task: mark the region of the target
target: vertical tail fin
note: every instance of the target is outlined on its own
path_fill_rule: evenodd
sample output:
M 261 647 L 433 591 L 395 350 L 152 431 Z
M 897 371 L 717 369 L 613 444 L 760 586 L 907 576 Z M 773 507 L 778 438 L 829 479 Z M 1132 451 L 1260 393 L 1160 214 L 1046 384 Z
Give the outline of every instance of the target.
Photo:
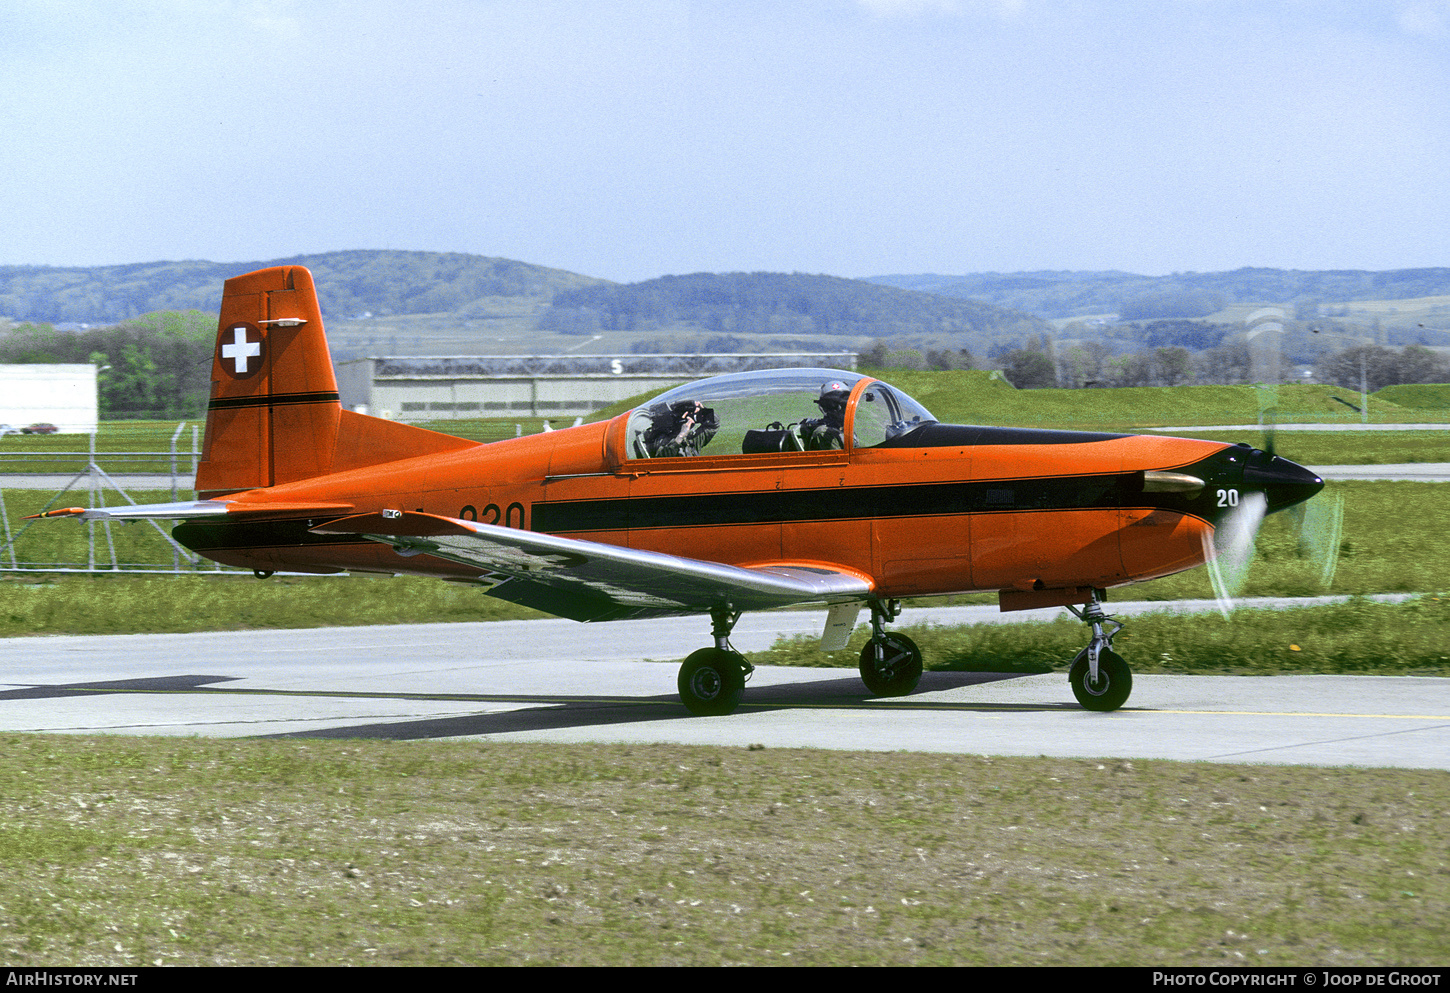
M 473 447 L 477 442 L 342 410 L 312 276 L 304 266 L 283 266 L 260 270 L 226 280 L 212 370 L 212 389 L 202 458 L 198 465 L 196 489 L 201 498 L 286 483 L 406 458 Z
M 342 410 L 311 274 L 304 266 L 281 266 L 258 271 L 226 280 L 213 365 L 204 450 L 195 485 L 200 497 L 279 484 L 330 472 Z

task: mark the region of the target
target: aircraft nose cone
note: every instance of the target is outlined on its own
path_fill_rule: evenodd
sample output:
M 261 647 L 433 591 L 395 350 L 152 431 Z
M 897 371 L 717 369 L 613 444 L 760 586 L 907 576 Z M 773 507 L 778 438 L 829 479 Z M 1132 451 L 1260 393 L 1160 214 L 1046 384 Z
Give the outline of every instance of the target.
M 1261 488 L 1268 502 L 1267 511 L 1272 512 L 1289 507 L 1310 499 L 1324 487 L 1323 479 L 1302 466 L 1277 456 L 1269 456 L 1265 453 L 1255 453 L 1260 457 L 1244 468 L 1244 482 L 1246 487 Z

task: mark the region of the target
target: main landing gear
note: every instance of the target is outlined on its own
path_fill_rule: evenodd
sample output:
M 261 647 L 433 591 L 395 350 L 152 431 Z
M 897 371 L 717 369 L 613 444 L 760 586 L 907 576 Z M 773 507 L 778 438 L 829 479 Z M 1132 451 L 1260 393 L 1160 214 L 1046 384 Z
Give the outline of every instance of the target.
M 899 600 L 870 601 L 873 635 L 861 652 L 859 670 L 861 677 L 867 688 L 873 695 L 890 697 L 907 695 L 915 689 L 923 672 L 922 653 L 913 640 L 902 634 L 883 630 L 885 623 L 896 618 L 902 612 Z
M 755 667 L 729 645 L 728 637 L 741 613 L 727 608 L 712 609 L 712 632 L 716 646 L 696 651 L 686 658 L 679 672 L 677 684 L 682 703 L 696 716 L 722 716 L 732 713 L 742 701 L 745 682 Z
M 745 683 L 754 667 L 729 645 L 729 635 L 741 613 L 728 607 L 711 611 L 714 647 L 699 650 L 687 657 L 680 669 L 677 683 L 681 701 L 691 713 L 700 716 L 720 716 L 732 713 L 742 701 Z M 905 696 L 916 688 L 923 672 L 922 652 L 908 636 L 885 630 L 885 624 L 899 616 L 902 607 L 898 600 L 874 601 L 870 601 L 873 635 L 861 652 L 859 672 L 868 690 L 876 696 Z
M 1107 616 L 1101 607 L 1100 591 L 1095 590 L 1091 601 L 1080 610 L 1072 605 L 1067 606 L 1079 619 L 1091 625 L 1093 636 L 1088 646 L 1074 658 L 1068 675 L 1076 700 L 1087 710 L 1105 712 L 1116 710 L 1126 702 L 1132 690 L 1131 671 L 1122 657 L 1111 649 L 1112 638 L 1124 627 L 1121 623 Z M 1106 626 L 1112 627 L 1105 633 Z

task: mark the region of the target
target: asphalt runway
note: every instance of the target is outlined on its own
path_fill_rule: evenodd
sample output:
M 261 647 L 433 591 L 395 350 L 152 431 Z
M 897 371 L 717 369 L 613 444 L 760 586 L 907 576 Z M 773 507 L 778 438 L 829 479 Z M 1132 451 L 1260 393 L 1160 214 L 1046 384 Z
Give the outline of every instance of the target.
M 1450 678 L 1326 676 L 1256 677 L 1137 676 L 1129 706 L 1110 715 L 1080 710 L 1062 673 L 1037 676 L 927 672 L 914 695 L 886 701 L 867 696 L 854 670 L 759 667 L 747 687 L 745 704 L 729 717 L 695 718 L 678 701 L 674 684 L 680 657 L 708 643 L 708 621 L 697 617 L 591 625 L 552 620 L 166 635 L 19 638 L 0 641 L 0 730 L 15 732 L 486 740 L 553 742 L 667 742 L 704 745 L 1126 758 L 1450 769 Z M 822 613 L 778 612 L 743 617 L 731 640 L 744 652 L 766 649 L 779 634 L 819 633 Z M 986 607 L 907 611 L 902 623 L 1024 619 Z M 1112 604 L 1119 616 L 1166 605 Z

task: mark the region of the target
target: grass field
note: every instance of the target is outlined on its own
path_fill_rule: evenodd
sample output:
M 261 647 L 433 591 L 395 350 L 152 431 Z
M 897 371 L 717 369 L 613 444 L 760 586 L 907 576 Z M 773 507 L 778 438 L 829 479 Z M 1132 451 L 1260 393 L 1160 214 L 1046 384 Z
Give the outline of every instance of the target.
M 1450 431 L 1421 431 L 1329 432 L 1305 431 L 1279 431 L 1274 436 L 1276 454 L 1304 465 L 1376 465 L 1406 463 L 1450 463 Z M 1182 432 L 1173 432 L 1177 436 L 1235 443 L 1244 442 L 1260 449 L 1267 444 L 1265 434 L 1259 431 L 1237 432 L 1201 432 L 1187 429 Z
M 1450 410 L 1450 384 L 1404 384 L 1386 387 L 1373 395 L 1401 406 L 1429 410 Z
M 1450 597 L 1428 595 L 1394 604 L 1355 599 L 1340 604 L 1282 610 L 1238 609 L 1228 619 L 1217 613 L 1193 615 L 1145 614 L 1129 618 L 1113 644 L 1135 673 L 1205 675 L 1279 675 L 1316 674 L 1450 676 Z M 947 626 L 913 625 L 908 612 L 896 629 L 916 640 L 931 671 L 1042 673 L 1065 669 L 1087 642 L 1088 632 L 1082 623 L 1066 615 L 1052 622 Z M 817 636 L 782 639 L 769 651 L 750 655 L 755 664 L 855 668 L 871 631 L 863 624 L 845 649 L 828 655 L 820 650 Z
M 9 735 L 0 779 L 0 955 L 8 965 L 904 965 L 1444 965 L 1444 911 L 1450 899 L 1450 773 L 1415 770 L 1369 770 L 671 746 L 539 746 L 496 743 L 234 741 Z
M 176 441 L 175 463 L 180 474 L 190 474 L 194 447 L 199 451 L 204 421 L 108 421 L 102 423 L 95 437 L 96 462 L 107 472 L 150 473 L 168 473 L 172 467 L 171 440 L 179 425 L 182 429 Z M 0 473 L 80 473 L 86 469 L 92 440 L 86 435 L 56 434 L 52 435 L 10 435 L 0 438 Z
M 916 398 L 942 422 L 1120 430 L 1173 425 L 1256 424 L 1265 406 L 1275 409 L 1280 422 L 1358 423 L 1360 416 L 1335 397 L 1360 405 L 1358 392 L 1318 385 L 1284 385 L 1270 394 L 1253 386 L 1207 386 L 1145 387 L 1092 390 L 1017 390 L 983 372 L 929 372 L 882 370 L 881 377 Z M 1377 423 L 1444 421 L 1444 410 L 1421 410 L 1395 404 L 1370 395 L 1370 421 Z

